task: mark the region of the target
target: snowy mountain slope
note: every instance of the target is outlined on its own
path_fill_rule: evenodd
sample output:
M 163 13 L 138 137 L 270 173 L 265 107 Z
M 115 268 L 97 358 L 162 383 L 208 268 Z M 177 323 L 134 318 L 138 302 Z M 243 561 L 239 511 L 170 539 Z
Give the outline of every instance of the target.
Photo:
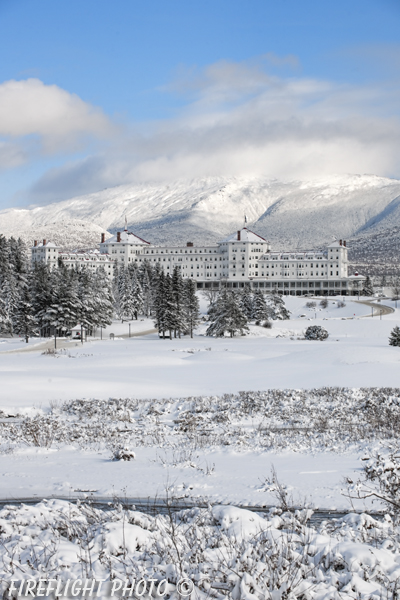
M 44 239 L 51 241 L 63 248 L 69 250 L 95 247 L 99 244 L 102 233 L 106 233 L 106 237 L 109 237 L 105 229 L 95 224 L 86 221 L 66 219 L 57 222 L 27 226 L 21 218 L 21 227 L 16 224 L 12 224 L 7 228 L 0 227 L 0 232 L 7 237 L 12 236 L 16 237 L 21 237 L 29 246 L 33 245 L 34 239 L 40 242 Z
M 371 175 L 348 175 L 303 182 L 299 181 L 285 182 L 254 177 L 228 178 L 219 177 L 177 181 L 173 184 L 141 185 L 124 185 L 49 205 L 23 209 L 8 209 L 0 212 L 0 231 L 6 235 L 20 231 L 31 237 L 42 237 L 38 232 L 46 228 L 63 228 L 63 237 L 67 236 L 70 227 L 72 237 L 80 227 L 76 223 L 87 223 L 87 237 L 96 235 L 96 244 L 101 231 L 122 228 L 126 216 L 129 227 L 153 243 L 195 241 L 216 241 L 243 225 L 245 214 L 252 229 L 269 239 L 276 248 L 301 248 L 323 246 L 334 237 L 348 239 L 360 235 L 364 237 L 373 231 L 380 232 L 400 225 L 400 181 Z

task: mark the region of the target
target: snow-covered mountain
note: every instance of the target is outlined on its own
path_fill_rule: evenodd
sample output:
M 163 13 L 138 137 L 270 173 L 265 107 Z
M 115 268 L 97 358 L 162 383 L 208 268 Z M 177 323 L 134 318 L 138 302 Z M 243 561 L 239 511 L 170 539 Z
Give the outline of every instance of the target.
M 369 236 L 391 231 L 400 225 L 400 181 L 371 175 L 332 176 L 321 180 L 285 182 L 253 177 L 219 177 L 177 181 L 173 184 L 124 185 L 49 205 L 22 209 L 7 209 L 0 212 L 0 232 L 6 235 L 21 235 L 28 241 L 45 237 L 69 247 L 89 246 L 98 243 L 101 233 L 123 227 L 126 216 L 130 228 L 151 242 L 215 241 L 244 225 L 244 214 L 251 228 L 271 241 L 275 248 L 313 248 L 330 242 L 333 237 L 345 239 L 360 238 L 366 240 Z

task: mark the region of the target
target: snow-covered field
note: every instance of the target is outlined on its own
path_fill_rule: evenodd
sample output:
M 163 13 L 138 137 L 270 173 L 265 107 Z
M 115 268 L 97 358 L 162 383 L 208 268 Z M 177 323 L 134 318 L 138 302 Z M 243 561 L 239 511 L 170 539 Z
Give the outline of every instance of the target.
M 13 339 L 0 340 L 0 366 L 1 372 L 0 409 L 7 415 L 27 416 L 46 415 L 59 409 L 64 402 L 80 399 L 164 399 L 157 408 L 164 412 L 169 405 L 177 415 L 185 398 L 211 396 L 248 391 L 275 389 L 307 389 L 328 387 L 400 387 L 400 351 L 388 345 L 388 335 L 399 319 L 399 309 L 389 315 L 371 317 L 371 307 L 346 299 L 346 307 L 338 307 L 339 298 L 331 299 L 327 309 L 308 309 L 305 299 L 289 297 L 286 304 L 293 314 L 291 320 L 274 322 L 272 330 L 252 325 L 250 335 L 239 338 L 212 339 L 204 335 L 206 324 L 200 326 L 194 338 L 159 340 L 156 333 L 140 337 L 137 332 L 152 330 L 153 322 L 147 319 L 132 322 L 130 339 L 128 323 L 115 323 L 103 332 L 103 340 L 97 339 L 86 343 L 68 342 L 69 346 L 55 355 L 44 353 L 39 340 L 31 340 L 29 344 Z M 134 439 L 129 442 L 136 454 L 136 460 L 131 462 L 112 461 L 111 442 L 98 437 L 95 445 L 86 445 L 70 439 L 55 441 L 49 448 L 24 440 L 13 443 L 7 440 L 0 455 L 1 495 L 6 498 L 56 495 L 69 496 L 88 490 L 102 497 L 126 493 L 133 498 L 162 495 L 168 482 L 173 484 L 177 494 L 245 504 L 272 504 L 273 498 L 260 482 L 269 476 L 272 464 L 299 502 L 306 497 L 312 505 L 327 508 L 346 508 L 349 502 L 341 495 L 342 479 L 360 468 L 359 460 L 368 441 L 361 440 L 350 443 L 334 439 L 322 444 L 308 444 L 286 441 L 271 445 L 248 440 L 241 446 L 236 441 L 231 446 L 224 442 L 197 443 L 179 450 L 180 439 L 162 439 L 149 433 L 148 440 L 136 449 Z M 331 335 L 325 342 L 314 342 L 301 339 L 308 324 L 322 324 Z M 147 416 L 141 427 L 153 431 L 153 417 Z M 251 428 L 251 423 L 236 421 L 237 428 Z M 253 429 L 261 427 L 259 414 L 253 424 Z M 234 439 L 237 432 L 226 425 Z M 106 420 L 106 428 L 114 425 Z
M 63 348 L 53 355 L 44 350 L 53 341 L 0 339 L 0 465 L 1 497 L 12 501 L 22 498 L 162 498 L 166 496 L 207 505 L 273 506 L 278 502 L 272 467 L 293 505 L 319 509 L 351 511 L 344 479 L 355 481 L 362 474 L 362 458 L 397 438 L 400 389 L 400 376 L 400 348 L 388 346 L 388 335 L 400 319 L 400 308 L 390 314 L 371 317 L 371 307 L 345 298 L 345 307 L 338 305 L 339 298 L 330 299 L 327 309 L 306 307 L 307 298 L 286 298 L 292 319 L 273 323 L 272 330 L 252 325 L 246 337 L 215 339 L 204 336 L 206 324 L 202 322 L 193 338 L 159 340 L 156 333 L 137 335 L 154 329 L 152 320 L 144 319 L 129 323 L 115 323 L 89 342 L 58 340 Z M 262 517 L 238 509 L 214 507 L 201 514 L 194 509 L 177 517 L 181 533 L 198 528 L 198 538 L 218 536 L 223 560 L 217 566 L 210 549 L 200 568 L 200 554 L 193 553 L 185 570 L 206 594 L 208 577 L 224 585 L 211 594 L 236 598 L 270 598 L 263 587 L 272 563 L 258 557 L 260 540 L 273 544 L 278 557 L 289 547 L 292 556 L 300 555 L 310 595 L 303 598 L 377 598 L 399 575 L 396 534 L 390 523 L 380 524 L 367 517 L 351 516 L 335 524 L 321 524 L 319 531 L 305 522 L 305 513 L 296 519 L 269 514 Z M 173 540 L 157 550 L 160 558 L 149 566 L 149 557 L 168 523 L 167 517 L 148 517 L 136 511 L 99 511 L 90 519 L 83 508 L 56 500 L 33 507 L 0 510 L 1 560 L 6 564 L 15 544 L 24 573 L 37 577 L 25 536 L 32 536 L 38 563 L 43 564 L 41 552 L 51 538 L 52 557 L 47 559 L 46 575 L 59 574 L 76 577 L 85 547 L 76 547 L 79 526 L 94 543 L 92 576 L 109 576 L 106 568 L 128 568 L 121 557 L 128 557 L 138 577 L 145 567 L 158 578 L 167 572 L 170 583 L 176 581 L 172 566 L 176 561 Z M 325 342 L 303 340 L 303 332 L 309 324 L 323 325 L 331 334 Z M 241 563 L 244 551 L 262 566 L 263 577 Z M 225 562 L 227 547 L 238 567 L 230 579 Z M 380 509 L 369 500 L 354 502 L 356 510 Z M 66 514 L 76 525 L 68 541 L 65 536 Z M 120 451 L 136 455 L 132 460 L 114 460 Z M 23 578 L 23 571 L 16 567 L 14 579 Z M 123 529 L 125 549 L 118 542 Z M 204 566 L 208 576 L 197 577 Z M 381 303 L 394 308 L 390 300 Z

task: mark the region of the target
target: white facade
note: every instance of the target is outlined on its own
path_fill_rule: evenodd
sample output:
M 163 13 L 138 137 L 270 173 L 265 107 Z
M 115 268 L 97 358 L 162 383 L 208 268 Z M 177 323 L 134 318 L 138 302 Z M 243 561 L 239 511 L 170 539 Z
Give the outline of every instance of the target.
M 103 234 L 100 246 L 100 252 L 82 253 L 63 252 L 53 244 L 46 243 L 37 245 L 32 248 L 32 261 L 43 260 L 51 266 L 57 266 L 60 257 L 66 265 L 75 266 L 83 263 L 93 269 L 103 266 L 112 278 L 114 265 L 128 265 L 134 263 L 138 266 L 147 261 L 153 266 L 158 263 L 165 273 L 171 275 L 175 267 L 179 267 L 184 278 L 193 278 L 197 283 L 198 288 L 218 287 L 221 282 L 232 288 L 241 287 L 250 282 L 252 287 L 268 290 L 275 290 L 284 294 L 298 295 L 307 293 L 326 294 L 350 294 L 355 287 L 354 282 L 362 282 L 364 278 L 359 276 L 348 277 L 348 262 L 346 242 L 336 241 L 329 245 L 325 251 L 289 252 L 272 252 L 269 243 L 262 237 L 244 228 L 215 245 L 195 246 L 189 242 L 184 246 L 154 246 L 131 232 L 126 229 L 106 240 Z
M 179 266 L 184 278 L 194 278 L 199 288 L 216 287 L 221 280 L 229 287 L 243 287 L 244 282 L 251 282 L 252 287 L 278 290 L 285 294 L 322 293 L 349 293 L 349 281 L 355 278 L 348 278 L 348 262 L 346 242 L 335 241 L 323 252 L 271 252 L 270 244 L 264 238 L 244 228 L 215 245 L 205 246 L 195 246 L 189 242 L 184 246 L 154 246 L 126 230 L 101 243 L 99 252 L 108 254 L 117 262 L 126 266 L 133 262 L 139 265 L 148 260 L 153 266 L 158 263 L 166 273 L 172 274 L 175 266 Z M 363 277 L 357 276 L 361 282 Z
M 89 252 L 75 252 L 63 251 L 53 243 L 43 240 L 43 243 L 35 243 L 31 250 L 31 255 L 32 267 L 38 262 L 44 262 L 52 269 L 57 267 L 60 258 L 67 267 L 74 267 L 85 266 L 94 271 L 101 267 L 105 269 L 106 273 L 112 278 L 114 269 L 114 262 L 110 257 L 105 254 L 101 254 L 97 249 Z

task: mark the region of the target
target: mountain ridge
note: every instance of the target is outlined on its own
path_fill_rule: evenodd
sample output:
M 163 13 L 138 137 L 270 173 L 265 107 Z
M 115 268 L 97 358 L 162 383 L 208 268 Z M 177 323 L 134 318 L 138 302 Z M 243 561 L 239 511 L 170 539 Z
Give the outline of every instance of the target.
M 334 238 L 351 240 L 366 239 L 371 235 L 384 240 L 380 233 L 387 231 L 390 239 L 390 232 L 400 225 L 400 181 L 373 175 L 337 175 L 308 181 L 283 181 L 258 177 L 212 177 L 187 180 L 182 179 L 170 184 L 126 184 L 47 205 L 15 209 L 11 208 L 0 211 L 0 232 L 6 235 L 22 235 L 29 243 L 44 236 L 68 248 L 83 246 L 97 245 L 103 232 L 112 232 L 124 226 L 126 216 L 129 228 L 152 243 L 214 243 L 244 225 L 245 214 L 250 228 L 270 241 L 275 249 L 321 248 Z

